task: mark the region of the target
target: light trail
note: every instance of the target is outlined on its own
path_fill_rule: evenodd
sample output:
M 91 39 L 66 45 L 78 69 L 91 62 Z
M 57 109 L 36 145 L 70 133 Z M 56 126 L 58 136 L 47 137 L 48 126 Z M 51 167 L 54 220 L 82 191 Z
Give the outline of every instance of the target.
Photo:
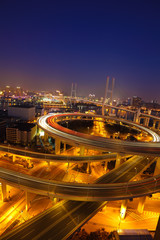
M 61 139 L 74 146 L 80 146 L 80 145 L 104 151 L 118 152 L 122 153 L 126 153 L 141 155 L 152 155 L 156 156 L 160 154 L 160 139 L 159 135 L 151 130 L 137 124 L 125 120 L 121 120 L 113 118 L 105 117 L 97 115 L 81 114 L 59 114 L 57 115 L 52 115 L 46 116 L 48 115 L 41 117 L 38 121 L 38 126 L 48 133 L 50 136 L 54 137 L 58 137 Z M 66 116 L 66 121 L 69 121 L 68 117 L 74 117 L 72 116 L 76 117 L 83 116 L 81 117 L 86 117 L 110 119 L 128 124 L 129 125 L 134 126 L 141 130 L 146 132 L 152 136 L 153 138 L 153 142 L 134 142 L 124 141 L 115 139 L 107 139 L 102 137 L 85 134 L 68 129 L 61 126 L 56 122 L 58 118 L 59 119 L 63 118 L 63 122 L 64 121 Z

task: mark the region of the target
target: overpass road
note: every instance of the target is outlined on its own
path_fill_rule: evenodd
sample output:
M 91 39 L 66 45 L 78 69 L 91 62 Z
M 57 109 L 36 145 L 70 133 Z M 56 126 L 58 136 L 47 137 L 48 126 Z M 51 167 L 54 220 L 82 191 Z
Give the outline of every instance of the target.
M 81 226 L 93 216 L 100 209 L 107 203 L 101 201 L 97 202 L 87 202 L 73 201 L 69 200 L 69 201 L 64 200 L 59 203 L 41 214 L 29 220 L 5 235 L 0 237 L 0 240 L 15 240 L 20 239 L 26 240 L 30 239 L 35 240 L 52 240 L 50 239 L 59 240 L 64 240 L 68 238 L 75 230 Z M 111 171 L 107 174 L 97 180 L 97 184 L 100 183 L 123 183 L 128 182 L 144 169 L 145 169 L 148 163 L 148 158 L 139 156 L 141 157 L 135 157 L 130 160 L 127 160 L 128 164 L 124 163 L 118 168 Z M 135 165 L 137 169 L 135 174 Z M 153 161 L 154 159 L 149 160 Z
M 155 176 L 144 180 L 129 182 L 136 175 L 144 170 L 150 162 L 158 160 L 153 156 L 158 156 L 160 151 L 159 136 L 154 133 L 153 136 L 154 141 L 158 141 L 159 142 L 143 143 L 139 142 L 133 143 L 121 141 L 108 140 L 100 137 L 91 136 L 75 132 L 71 134 L 71 130 L 63 128 L 55 122 L 56 128 L 52 132 L 53 136 L 58 136 L 64 140 L 73 142 L 75 145 L 92 146 L 92 148 L 98 149 L 106 151 L 107 149 L 110 151 L 124 153 L 138 153 L 146 156 L 134 156 L 118 168 L 113 170 L 109 173 L 100 178 L 93 184 L 64 183 L 51 181 L 33 177 L 8 170 L 0 168 L 0 179 L 4 180 L 14 186 L 31 191 L 62 199 L 73 199 L 68 201 L 64 200 L 50 209 L 35 217 L 20 226 L 9 233 L 1 237 L 0 239 L 51 239 L 65 239 L 90 218 L 109 200 L 128 199 L 152 194 L 160 191 L 160 175 Z M 50 132 L 50 126 L 48 126 L 43 128 L 48 132 Z M 46 119 L 43 118 L 43 124 L 47 123 Z
M 0 151 L 13 154 L 20 156 L 25 157 L 42 160 L 44 161 L 55 162 L 65 162 L 63 163 L 70 162 L 77 163 L 79 162 L 84 163 L 82 162 L 106 161 L 110 161 L 115 159 L 117 155 L 116 153 L 103 154 L 99 155 L 78 156 L 66 155 L 61 155 L 47 154 L 38 152 L 30 151 L 25 149 L 21 149 L 16 147 L 12 147 L 3 145 L 0 145 Z
M 93 136 L 68 129 L 61 126 L 57 123 L 58 119 L 64 119 L 66 116 L 66 120 L 67 122 L 67 118 L 72 117 L 81 117 L 79 116 L 85 117 L 85 115 L 88 119 L 89 116 L 93 118 L 93 115 L 85 114 L 60 114 L 58 115 L 54 115 L 44 116 L 39 119 L 37 124 L 38 124 L 40 128 L 41 128 L 51 136 L 53 137 L 57 137 L 66 142 L 74 146 L 84 146 L 93 149 L 97 149 L 103 151 L 109 151 L 114 152 L 125 153 L 140 155 L 146 155 L 159 156 L 160 154 L 160 139 L 159 135 L 149 129 L 146 128 L 137 124 L 122 120 L 118 120 L 114 118 L 110 118 L 108 119 L 112 119 L 116 121 L 120 121 L 130 125 L 135 126 L 140 129 L 140 130 L 145 131 L 150 134 L 153 138 L 153 142 L 135 142 L 125 141 L 114 139 L 107 139 L 103 137 L 95 136 Z M 94 117 L 102 118 L 107 119 L 109 118 L 107 117 L 103 117 L 98 115 L 94 115 Z
M 4 180 L 9 184 L 13 186 L 27 190 L 44 195 L 48 195 L 62 199 L 78 200 L 87 201 L 102 201 L 117 200 L 124 199 L 132 197 L 137 197 L 151 194 L 159 190 L 160 186 L 159 185 L 160 180 L 160 176 L 158 175 L 154 177 L 143 180 L 137 182 L 133 182 L 127 183 L 127 177 L 130 173 L 131 175 L 131 171 L 133 164 L 136 169 L 136 172 L 134 168 L 134 174 L 136 174 L 138 169 L 142 169 L 147 166 L 150 161 L 148 157 L 136 156 L 138 157 L 133 157 L 122 165 L 124 167 L 120 167 L 121 172 L 126 180 L 126 183 L 106 184 L 100 182 L 93 184 L 88 184 L 72 183 L 62 182 L 47 180 L 27 175 L 22 173 L 18 173 L 14 171 L 2 168 L 0 168 L 0 179 Z M 112 177 L 112 174 L 116 178 L 114 175 L 114 171 L 111 171 L 111 175 L 107 174 L 106 178 Z M 156 190 L 155 187 L 155 180 L 156 182 Z

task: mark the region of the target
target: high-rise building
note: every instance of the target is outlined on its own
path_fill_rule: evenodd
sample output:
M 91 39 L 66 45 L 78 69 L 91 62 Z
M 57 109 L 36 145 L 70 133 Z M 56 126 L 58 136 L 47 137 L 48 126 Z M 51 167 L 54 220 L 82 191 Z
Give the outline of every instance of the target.
M 133 96 L 132 102 L 132 106 L 137 107 L 141 107 L 142 103 L 142 99 L 141 98 L 137 96 Z

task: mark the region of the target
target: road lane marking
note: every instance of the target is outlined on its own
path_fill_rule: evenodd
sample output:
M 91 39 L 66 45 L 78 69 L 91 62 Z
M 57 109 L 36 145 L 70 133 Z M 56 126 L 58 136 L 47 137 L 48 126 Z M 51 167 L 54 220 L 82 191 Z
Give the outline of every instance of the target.
M 31 233 L 35 231 L 35 229 L 33 229 L 33 230 L 29 232 L 22 237 L 20 238 L 23 239 Z
M 62 217 L 60 218 L 52 224 L 50 225 L 39 233 L 39 234 L 35 236 L 32 240 L 37 240 L 46 233 L 59 223 L 59 222 L 63 220 L 67 217 L 74 212 L 83 205 L 86 203 L 84 202 L 83 202 L 69 212 Z
M 59 212 L 57 213 L 53 216 L 52 215 L 51 219 L 55 217 L 56 216 L 62 212 Z

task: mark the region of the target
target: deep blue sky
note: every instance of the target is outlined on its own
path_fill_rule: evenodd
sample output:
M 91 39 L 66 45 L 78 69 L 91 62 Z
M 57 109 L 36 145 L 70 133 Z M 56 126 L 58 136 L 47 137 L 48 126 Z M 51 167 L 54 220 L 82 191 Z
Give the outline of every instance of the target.
M 156 98 L 160 101 L 160 11 L 160 2 L 155 0 L 119 0 L 115 1 L 101 0 L 52 0 L 48 1 L 20 0 L 0 0 L 0 85 L 18 85 L 37 90 L 60 89 L 70 93 L 71 82 L 77 82 L 79 94 L 83 95 L 91 93 L 95 93 L 98 96 L 104 96 L 105 83 L 107 75 L 116 78 L 115 96 L 125 97 L 137 95 L 149 100 Z

